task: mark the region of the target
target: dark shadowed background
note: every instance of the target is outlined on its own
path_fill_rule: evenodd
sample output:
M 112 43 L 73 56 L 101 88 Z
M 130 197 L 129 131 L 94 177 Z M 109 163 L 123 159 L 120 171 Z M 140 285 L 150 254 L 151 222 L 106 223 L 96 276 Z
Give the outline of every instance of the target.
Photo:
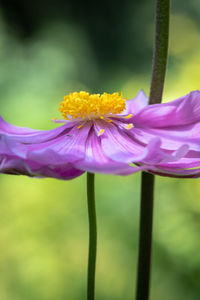
M 41 129 L 54 128 L 50 118 L 59 117 L 58 107 L 65 94 L 77 90 L 86 90 L 90 92 L 107 92 L 122 91 L 126 98 L 133 98 L 141 88 L 148 94 L 150 82 L 154 23 L 154 1 L 145 0 L 139 1 L 96 1 L 32 0 L 0 0 L 0 114 L 8 121 L 17 125 Z M 18 176 L 0 175 L 0 300 L 85 300 L 88 236 L 85 181 L 85 175 L 72 181 L 60 181 L 52 179 L 34 179 Z M 183 180 L 157 177 L 156 187 L 153 262 L 151 300 L 200 300 L 200 191 L 199 180 Z M 97 281 L 96 282 L 97 300 L 134 300 L 138 241 L 139 191 L 140 174 L 127 177 L 96 175 L 98 226 L 99 230 L 98 241 Z M 200 4 L 198 0 L 190 1 L 172 0 L 172 11 L 170 29 L 170 44 L 168 69 L 164 95 L 164 101 L 170 101 L 195 89 L 199 89 L 200 43 Z

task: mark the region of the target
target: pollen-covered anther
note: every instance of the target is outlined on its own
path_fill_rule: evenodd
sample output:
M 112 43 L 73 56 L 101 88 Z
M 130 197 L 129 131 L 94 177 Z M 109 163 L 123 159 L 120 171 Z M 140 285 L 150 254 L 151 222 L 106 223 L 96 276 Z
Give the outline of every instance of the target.
M 59 111 L 61 112 L 63 116 L 66 120 L 73 119 L 86 119 L 90 120 L 97 119 L 104 119 L 104 116 L 108 117 L 114 115 L 122 113 L 125 108 L 125 101 L 122 94 L 120 96 L 117 92 L 112 94 L 104 93 L 102 95 L 98 94 L 90 94 L 84 91 L 77 92 L 71 93 L 64 97 L 64 101 L 60 105 Z
M 130 114 L 124 117 L 127 119 L 128 119 L 132 117 L 133 115 L 134 114 Z
M 131 123 L 123 127 L 126 129 L 129 130 L 133 128 L 133 124 Z
M 98 136 L 101 136 L 104 132 L 106 130 L 102 129 L 100 131 L 99 129 Z

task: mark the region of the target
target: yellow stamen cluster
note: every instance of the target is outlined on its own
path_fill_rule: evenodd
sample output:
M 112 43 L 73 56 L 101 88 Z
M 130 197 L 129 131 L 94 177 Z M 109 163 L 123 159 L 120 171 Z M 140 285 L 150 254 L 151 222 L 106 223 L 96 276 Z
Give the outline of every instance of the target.
M 102 118 L 107 115 L 113 114 L 117 114 L 122 113 L 125 108 L 125 101 L 123 98 L 122 93 L 120 96 L 117 92 L 112 94 L 104 93 L 102 95 L 98 94 L 90 94 L 84 91 L 79 92 L 74 92 L 64 97 L 64 101 L 60 105 L 59 111 L 60 111 L 65 119 L 75 119 L 79 118 L 86 119 L 92 120 L 90 119 Z

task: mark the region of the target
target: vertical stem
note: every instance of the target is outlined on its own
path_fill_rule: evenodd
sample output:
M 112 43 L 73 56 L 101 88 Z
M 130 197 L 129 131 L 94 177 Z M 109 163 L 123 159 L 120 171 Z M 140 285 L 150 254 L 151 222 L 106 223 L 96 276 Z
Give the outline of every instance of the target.
M 140 222 L 139 245 L 138 269 L 136 300 L 148 300 L 149 298 L 150 275 L 151 261 L 151 252 L 152 236 L 153 214 L 154 187 L 154 179 L 155 181 L 154 175 L 148 173 L 142 172 L 141 194 L 140 213 Z
M 88 265 L 88 271 L 87 292 L 87 300 L 94 300 L 95 298 L 95 279 L 96 259 L 97 238 L 96 212 L 95 205 L 95 198 L 94 183 L 95 175 L 91 173 L 87 173 L 87 196 L 88 208 L 89 228 L 89 244 Z
M 151 265 L 151 252 L 152 236 L 153 214 L 154 185 L 154 175 L 142 172 L 141 196 L 140 219 L 139 249 L 138 264 L 137 287 L 136 296 L 136 300 L 148 300 L 149 298 L 150 275 Z M 170 6 L 170 0 L 156 0 L 156 18 L 155 39 L 153 61 L 152 79 L 151 83 L 149 104 L 161 103 L 162 97 L 167 62 L 168 48 L 169 22 Z
M 169 27 L 170 5 L 170 0 L 156 0 L 156 18 L 155 37 L 154 48 L 153 61 L 152 76 L 149 101 L 150 104 L 161 103 L 165 77 L 166 71 L 168 52 L 168 45 Z

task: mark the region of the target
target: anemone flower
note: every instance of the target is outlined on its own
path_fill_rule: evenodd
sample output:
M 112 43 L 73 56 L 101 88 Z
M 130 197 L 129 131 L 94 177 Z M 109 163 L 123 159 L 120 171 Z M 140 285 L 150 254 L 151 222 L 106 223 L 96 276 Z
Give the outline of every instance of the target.
M 59 109 L 64 119 L 54 119 L 54 123 L 63 123 L 63 125 L 52 130 L 40 131 L 11 125 L 0 117 L 0 172 L 10 174 L 22 174 L 34 177 L 52 177 L 62 179 L 71 179 L 80 175 L 85 172 L 125 175 L 142 170 L 163 176 L 176 177 L 200 177 L 200 91 L 194 91 L 172 102 L 161 104 L 148 105 L 148 100 L 143 91 L 139 92 L 135 98 L 126 101 L 119 93 L 107 94 L 92 94 L 82 91 L 72 93 L 64 97 Z

